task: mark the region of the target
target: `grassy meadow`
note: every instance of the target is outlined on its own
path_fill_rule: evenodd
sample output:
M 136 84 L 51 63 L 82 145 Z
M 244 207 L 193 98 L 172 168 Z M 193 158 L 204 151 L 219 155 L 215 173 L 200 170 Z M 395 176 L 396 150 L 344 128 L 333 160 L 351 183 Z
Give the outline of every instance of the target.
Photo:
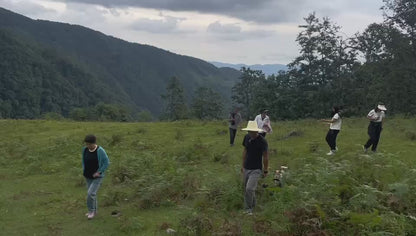
M 212 122 L 192 121 L 144 123 L 117 123 L 29 120 L 0 120 L 0 235 L 167 235 L 166 229 L 174 229 L 177 235 L 416 235 L 416 124 L 415 119 L 386 118 L 377 153 L 363 153 L 362 146 L 367 140 L 367 119 L 345 118 L 338 139 L 338 153 L 333 156 L 325 156 L 329 149 L 325 141 L 328 126 L 314 120 L 272 122 L 274 133 L 266 137 L 269 143 L 271 173 L 282 165 L 288 166 L 282 189 L 273 185 L 273 173 L 262 180 L 257 193 L 258 204 L 253 216 L 243 215 L 243 194 L 240 174 L 243 131 L 237 131 L 236 146 L 230 148 L 227 122 L 222 121 Z M 82 140 L 88 132 L 96 135 L 98 144 L 106 150 L 111 162 L 98 195 L 98 216 L 89 222 L 86 218 L 86 188 L 82 173 L 81 158 Z M 116 216 L 111 216 L 114 211 L 121 212 Z

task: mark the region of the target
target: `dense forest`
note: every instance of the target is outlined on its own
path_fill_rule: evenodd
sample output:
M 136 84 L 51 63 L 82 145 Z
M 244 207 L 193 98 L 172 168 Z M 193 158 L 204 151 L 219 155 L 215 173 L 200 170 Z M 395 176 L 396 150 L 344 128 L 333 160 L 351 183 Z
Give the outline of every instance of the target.
M 343 37 L 342 29 L 328 18 L 319 18 L 313 13 L 305 18 L 305 24 L 301 25 L 302 30 L 296 40 L 300 47 L 300 55 L 290 63 L 288 71 L 281 71 L 276 75 L 266 77 L 262 72 L 245 68 L 241 70 L 243 74 L 239 82 L 233 89 L 233 101 L 242 106 L 246 117 L 251 117 L 262 108 L 268 108 L 273 119 L 290 119 L 329 116 L 332 106 L 341 106 L 345 115 L 358 116 L 365 114 L 379 102 L 384 102 L 389 109 L 390 114 L 416 115 L 416 0 L 384 0 L 385 5 L 381 10 L 384 17 L 384 23 L 372 23 L 362 33 L 358 33 L 348 39 Z
M 212 90 L 222 98 L 222 104 L 227 105 L 231 104 L 230 91 L 240 74 L 237 70 L 217 67 L 200 59 L 179 55 L 147 45 L 127 42 L 81 26 L 31 19 L 0 8 L 0 118 L 39 118 L 52 112 L 56 116 L 71 117 L 71 113 L 77 120 L 127 120 L 137 118 L 141 116 L 157 118 L 164 112 L 164 102 L 162 95 L 166 93 L 166 85 L 172 77 L 176 77 L 184 88 L 184 102 L 191 104 L 195 93 L 203 87 Z

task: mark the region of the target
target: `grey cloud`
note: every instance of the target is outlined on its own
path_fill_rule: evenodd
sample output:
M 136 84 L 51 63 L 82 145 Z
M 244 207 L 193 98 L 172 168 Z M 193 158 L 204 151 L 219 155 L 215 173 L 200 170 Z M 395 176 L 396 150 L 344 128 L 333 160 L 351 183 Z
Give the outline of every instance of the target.
M 226 40 L 247 40 L 251 39 L 268 37 L 274 34 L 273 33 L 272 31 L 259 30 L 243 31 L 241 27 L 236 24 L 222 24 L 218 21 L 215 22 L 210 24 L 207 28 L 207 32 L 210 33 L 216 37 Z
M 177 11 L 193 11 L 203 13 L 218 14 L 233 17 L 252 22 L 266 23 L 287 22 L 299 18 L 302 8 L 309 0 L 262 0 L 258 1 L 250 0 L 138 0 L 120 0 L 116 1 L 110 0 L 56 0 L 54 1 L 77 2 L 101 5 L 109 8 L 116 7 L 137 7 Z
M 156 20 L 144 18 L 135 21 L 130 27 L 131 28 L 138 31 L 144 31 L 154 33 L 165 33 L 180 32 L 178 29 L 178 24 L 185 18 L 180 18 L 168 16 L 163 16 L 162 14 L 163 18 L 164 19 Z
M 29 1 L 24 3 L 24 4 L 17 2 L 9 0 L 0 0 L 0 6 L 5 8 L 19 13 L 25 15 L 29 16 L 34 17 L 49 13 L 56 13 L 56 11 L 55 10 L 46 8 L 38 4 Z
M 207 27 L 207 31 L 210 32 L 214 33 L 227 34 L 231 33 L 235 34 L 236 33 L 240 33 L 242 29 L 241 28 L 241 27 L 235 24 L 222 24 L 218 21 L 217 21 L 213 23 L 212 23 Z

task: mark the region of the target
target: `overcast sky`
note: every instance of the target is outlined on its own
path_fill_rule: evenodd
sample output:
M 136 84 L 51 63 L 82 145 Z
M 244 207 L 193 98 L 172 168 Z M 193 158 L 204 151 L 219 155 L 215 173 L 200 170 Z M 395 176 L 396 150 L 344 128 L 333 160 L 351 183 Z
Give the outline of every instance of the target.
M 382 0 L 0 0 L 0 6 L 31 18 L 48 20 L 81 25 L 132 42 L 151 45 L 176 53 L 195 57 L 208 61 L 218 61 L 228 63 L 263 64 L 286 64 L 292 61 L 298 54 L 299 49 L 295 41 L 296 37 L 299 32 L 298 25 L 304 23 L 303 18 L 315 11 L 317 18 L 328 17 L 340 27 L 343 34 L 350 36 L 357 32 L 361 32 L 371 23 L 382 21 L 382 13 L 379 9 L 383 4 Z

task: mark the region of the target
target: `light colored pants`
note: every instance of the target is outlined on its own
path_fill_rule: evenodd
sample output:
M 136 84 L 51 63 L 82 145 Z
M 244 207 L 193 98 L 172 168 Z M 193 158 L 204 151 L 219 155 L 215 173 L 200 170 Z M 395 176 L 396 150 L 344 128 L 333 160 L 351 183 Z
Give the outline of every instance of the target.
M 87 204 L 88 212 L 96 212 L 97 210 L 97 193 L 101 185 L 102 179 L 104 178 L 98 178 L 92 179 L 86 178 L 87 188 Z
M 262 174 L 262 170 L 261 169 L 257 169 L 253 170 L 244 169 L 244 185 L 245 189 L 244 198 L 245 206 L 246 210 L 252 211 L 256 204 L 255 192 L 258 184 L 259 179 L 260 179 Z

